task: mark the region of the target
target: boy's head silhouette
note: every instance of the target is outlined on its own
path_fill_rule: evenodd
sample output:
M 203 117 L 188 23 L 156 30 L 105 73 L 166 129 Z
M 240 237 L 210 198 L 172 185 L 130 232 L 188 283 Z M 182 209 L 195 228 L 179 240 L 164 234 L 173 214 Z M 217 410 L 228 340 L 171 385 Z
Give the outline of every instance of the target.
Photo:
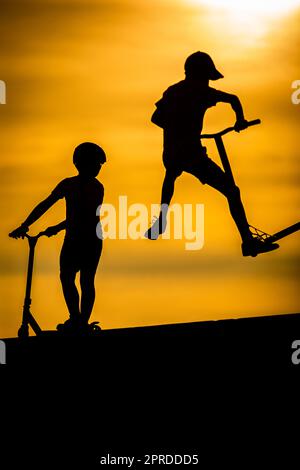
M 186 60 L 184 68 L 185 68 L 186 77 L 189 78 L 204 80 L 217 80 L 224 77 L 216 68 L 213 61 L 209 55 L 203 52 L 198 51 L 190 55 Z
M 80 175 L 84 176 L 93 177 L 97 176 L 101 168 L 102 164 L 106 162 L 106 157 L 105 153 L 101 147 L 93 143 L 89 142 L 84 142 L 77 146 L 74 151 L 73 158 L 73 162 L 78 171 Z

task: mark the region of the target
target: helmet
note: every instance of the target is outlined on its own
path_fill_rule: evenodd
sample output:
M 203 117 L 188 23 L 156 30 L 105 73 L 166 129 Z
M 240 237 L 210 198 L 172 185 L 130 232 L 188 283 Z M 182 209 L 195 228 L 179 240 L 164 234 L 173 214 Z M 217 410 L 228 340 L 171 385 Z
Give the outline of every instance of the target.
M 202 78 L 206 78 L 212 80 L 217 80 L 224 77 L 216 68 L 213 61 L 209 55 L 203 52 L 198 51 L 192 54 L 187 58 L 184 66 L 186 75 L 188 77 Z
M 77 146 L 74 151 L 73 158 L 73 163 L 76 165 L 83 165 L 88 164 L 88 161 L 97 163 L 102 164 L 106 162 L 106 156 L 104 151 L 101 147 L 96 144 L 89 142 L 84 142 Z

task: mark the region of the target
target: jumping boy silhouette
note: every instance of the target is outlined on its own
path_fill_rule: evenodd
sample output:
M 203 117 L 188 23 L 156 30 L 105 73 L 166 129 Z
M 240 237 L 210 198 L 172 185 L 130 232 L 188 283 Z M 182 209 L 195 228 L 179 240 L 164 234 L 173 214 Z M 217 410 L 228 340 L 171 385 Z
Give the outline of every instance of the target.
M 52 206 L 60 199 L 64 198 L 66 202 L 66 220 L 57 225 L 49 227 L 44 233 L 48 236 L 54 235 L 65 228 L 66 233 L 60 256 L 60 277 L 64 296 L 70 317 L 61 328 L 67 331 L 88 329 L 88 323 L 95 300 L 95 291 L 94 280 L 102 249 L 102 239 L 97 237 L 96 228 L 99 223 L 99 218 L 96 214 L 99 207 L 103 203 L 104 190 L 103 186 L 96 178 L 103 164 L 106 160 L 106 155 L 102 148 L 93 143 L 85 142 L 76 147 L 73 156 L 73 162 L 78 171 L 78 175 L 61 181 L 47 198 L 37 205 L 22 224 L 9 235 L 14 238 L 23 238 L 28 231 L 30 226 L 37 220 Z M 76 273 L 80 271 L 81 301 L 75 283 Z
M 193 175 L 203 184 L 207 184 L 220 192 L 227 198 L 231 214 L 238 229 L 242 240 L 242 252 L 244 256 L 255 256 L 260 253 L 271 251 L 279 247 L 277 244 L 255 238 L 250 231 L 244 208 L 241 200 L 239 188 L 232 183 L 223 170 L 208 157 L 199 137 L 202 130 L 205 111 L 220 102 L 229 103 L 236 115 L 236 121 L 235 128 L 237 132 L 247 127 L 242 106 L 237 96 L 214 89 L 209 86 L 209 80 L 217 80 L 224 77 L 216 68 L 210 56 L 203 52 L 198 51 L 189 56 L 185 63 L 185 79 L 171 86 L 163 94 L 163 98 L 156 103 L 156 109 L 151 119 L 155 124 L 164 129 L 164 139 L 163 160 L 166 171 L 162 189 L 161 202 L 161 208 L 159 216 L 145 234 L 148 239 L 155 240 L 166 230 L 168 208 L 174 192 L 174 185 L 176 180 L 184 171 Z

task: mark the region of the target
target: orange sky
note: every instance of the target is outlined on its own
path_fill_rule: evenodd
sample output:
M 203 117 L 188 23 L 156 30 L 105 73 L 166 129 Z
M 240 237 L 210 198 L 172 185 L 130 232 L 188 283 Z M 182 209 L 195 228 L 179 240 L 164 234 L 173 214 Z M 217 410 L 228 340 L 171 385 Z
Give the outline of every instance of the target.
M 196 0 L 111 1 L 57 0 L 3 0 L 1 4 L 1 78 L 7 84 L 7 105 L 0 105 L 1 134 L 0 187 L 1 221 L 0 244 L 1 270 L 1 299 L 0 336 L 15 336 L 20 318 L 24 291 L 27 250 L 26 243 L 8 239 L 7 233 L 24 219 L 33 206 L 48 194 L 62 178 L 75 174 L 72 164 L 72 151 L 79 142 L 87 140 L 103 145 L 109 159 L 99 176 L 105 187 L 105 202 L 116 203 L 119 195 L 127 195 L 129 203 L 140 202 L 148 205 L 159 202 L 163 170 L 161 159 L 162 132 L 149 121 L 156 102 L 168 86 L 183 78 L 183 64 L 187 55 L 197 50 L 208 51 L 225 77 L 213 86 L 240 95 L 248 119 L 261 118 L 263 125 L 225 138 L 237 179 L 251 223 L 271 233 L 299 220 L 299 157 L 298 140 L 300 107 L 291 103 L 291 83 L 299 77 L 299 30 L 300 8 L 272 15 L 272 9 L 266 17 L 254 12 L 245 19 L 234 14 L 234 10 L 220 10 Z M 105 328 L 295 312 L 299 310 L 298 282 L 299 276 L 299 237 L 294 235 L 283 241 L 280 251 L 253 259 L 242 259 L 239 238 L 223 198 L 211 189 L 201 185 L 189 175 L 184 175 L 177 183 L 174 203 L 205 203 L 205 247 L 199 252 L 186 252 L 182 241 L 170 240 L 106 241 L 97 279 L 97 299 L 93 315 Z M 58 258 L 62 235 L 54 239 L 42 239 L 38 246 L 32 310 L 43 326 L 50 329 L 67 317 L 58 279 Z M 234 122 L 232 111 L 224 104 L 208 111 L 204 131 L 217 130 Z M 64 206 L 62 202 L 32 228 L 33 232 L 61 220 Z M 211 158 L 219 161 L 215 149 L 209 145 Z

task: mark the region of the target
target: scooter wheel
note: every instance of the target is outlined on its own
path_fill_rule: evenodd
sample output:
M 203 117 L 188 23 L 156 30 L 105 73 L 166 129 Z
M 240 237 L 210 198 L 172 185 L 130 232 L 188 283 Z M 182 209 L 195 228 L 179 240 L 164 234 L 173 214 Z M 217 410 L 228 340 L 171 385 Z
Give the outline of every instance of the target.
M 95 334 L 96 335 L 101 334 L 101 328 L 98 324 L 98 322 L 91 322 L 93 323 L 89 324 L 89 327 L 91 334 Z

